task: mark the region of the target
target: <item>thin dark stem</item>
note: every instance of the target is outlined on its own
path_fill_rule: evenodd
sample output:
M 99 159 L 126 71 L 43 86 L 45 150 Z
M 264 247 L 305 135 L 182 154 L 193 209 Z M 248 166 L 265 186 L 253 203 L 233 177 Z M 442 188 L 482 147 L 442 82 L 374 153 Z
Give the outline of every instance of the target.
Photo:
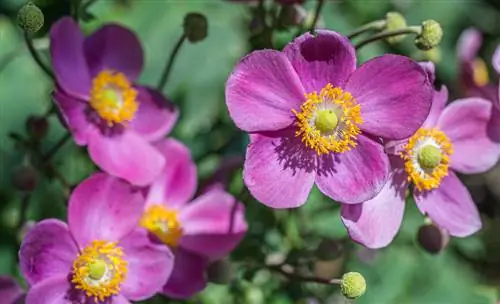
M 89 8 L 90 6 L 96 2 L 98 1 L 96 0 L 89 0 L 84 4 L 82 5 L 82 9 L 84 10 Z
M 44 163 L 47 163 L 59 150 L 71 137 L 70 133 L 68 132 L 60 138 L 58 142 L 44 155 L 43 160 Z
M 292 270 L 287 270 L 282 266 L 286 266 L 284 265 L 271 265 L 266 267 L 268 268 L 268 269 L 279 273 L 291 280 L 299 281 L 304 282 L 310 282 L 322 284 L 327 285 L 336 285 L 340 284 L 340 280 L 338 279 L 326 279 L 318 277 L 301 275 L 296 273 Z
M 322 9 L 324 4 L 324 0 L 318 0 L 313 21 L 309 29 L 310 32 L 314 31 L 315 28 L 320 16 L 321 12 Z
M 407 27 L 409 28 L 406 28 L 390 31 L 383 32 L 361 41 L 355 45 L 355 49 L 359 49 L 364 46 L 375 41 L 387 38 L 404 34 L 414 34 L 418 35 L 417 29 L 416 29 L 412 27 Z
M 72 2 L 73 18 L 77 23 L 79 19 L 79 16 L 81 0 L 74 0 Z
M 176 57 L 181 47 L 186 39 L 186 38 L 185 34 L 182 34 L 182 35 L 176 44 L 170 55 L 169 59 L 164 70 L 160 80 L 157 86 L 157 89 L 161 92 L 164 88 L 167 82 L 168 78 L 170 74 Z
M 31 196 L 31 193 L 23 193 L 22 200 L 21 198 L 20 214 L 20 218 L 17 226 L 17 230 L 21 229 L 27 219 L 27 213 Z
M 33 45 L 32 40 L 26 32 L 24 36 L 25 41 L 27 45 L 29 51 L 31 55 L 34 60 L 43 71 L 53 80 L 56 78 L 50 68 L 45 65 L 41 59 L 38 53 L 35 49 Z
M 352 39 L 366 32 L 374 30 L 381 30 L 384 26 L 386 22 L 384 21 L 386 20 L 378 20 L 366 24 L 360 27 L 346 36 L 347 38 Z

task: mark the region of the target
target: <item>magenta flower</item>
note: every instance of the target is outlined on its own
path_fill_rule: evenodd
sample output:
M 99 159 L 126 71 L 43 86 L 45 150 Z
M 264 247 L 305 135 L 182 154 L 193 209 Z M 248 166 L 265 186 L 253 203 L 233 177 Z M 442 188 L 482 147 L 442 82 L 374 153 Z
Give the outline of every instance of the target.
M 177 111 L 172 107 L 166 107 L 167 102 L 160 93 L 152 89 L 134 84 L 143 66 L 143 52 L 139 41 L 133 32 L 118 25 L 106 25 L 90 36 L 85 38 L 75 22 L 67 16 L 54 24 L 50 32 L 51 45 L 50 50 L 58 87 L 53 96 L 62 114 L 62 118 L 72 133 L 76 144 L 87 145 L 90 157 L 101 169 L 112 175 L 123 178 L 134 184 L 142 186 L 150 183 L 159 173 L 165 161 L 149 142 L 162 138 L 173 126 L 177 118 Z
M 25 302 L 25 293 L 21 287 L 15 279 L 11 277 L 5 276 L 0 276 L 0 299 L 2 299 L 2 303 L 7 304 L 20 304 Z
M 103 173 L 96 173 L 78 186 L 71 195 L 68 210 L 68 225 L 57 219 L 43 220 L 30 229 L 22 243 L 19 254 L 21 271 L 31 288 L 28 292 L 26 300 L 29 304 L 64 303 L 129 303 L 129 300 L 142 300 L 150 297 L 160 290 L 163 284 L 170 276 L 173 266 L 173 256 L 168 248 L 151 242 L 145 230 L 137 228 L 145 202 L 141 192 L 124 181 Z
M 145 212 L 142 217 L 140 224 L 151 232 L 157 240 L 174 249 L 175 261 L 172 275 L 163 288 L 163 293 L 169 297 L 178 298 L 187 298 L 204 289 L 206 285 L 205 271 L 209 261 L 225 256 L 237 246 L 244 236 L 247 230 L 247 224 L 244 217 L 244 207 L 229 194 L 218 189 L 207 192 L 191 201 L 196 189 L 197 181 L 197 174 L 195 165 L 192 160 L 188 149 L 180 143 L 172 139 L 160 141 L 156 146 L 168 161 L 157 180 L 153 182 L 147 192 Z
M 347 203 L 359 203 L 373 198 L 387 181 L 389 162 L 379 138 L 396 139 L 407 138 L 419 128 L 429 113 L 432 96 L 432 87 L 424 70 L 415 62 L 405 57 L 396 55 L 386 55 L 370 60 L 356 69 L 355 50 L 347 38 L 331 31 L 319 30 L 316 36 L 307 33 L 297 38 L 280 52 L 273 50 L 256 51 L 243 58 L 229 77 L 226 88 L 226 100 L 230 115 L 239 128 L 250 133 L 250 143 L 248 147 L 244 167 L 244 180 L 252 195 L 261 202 L 273 208 L 285 208 L 298 207 L 305 202 L 312 187 L 315 183 L 323 193 L 335 200 Z
M 420 211 L 425 214 L 437 225 L 444 229 L 452 236 L 465 237 L 478 231 L 482 225 L 478 211 L 468 191 L 453 171 L 468 174 L 485 172 L 496 164 L 498 157 L 498 149 L 496 144 L 489 139 L 487 130 L 493 109 L 491 102 L 477 97 L 458 100 L 445 107 L 448 97 L 448 90 L 444 87 L 434 93 L 433 106 L 423 126 L 407 140 L 387 143 L 387 150 L 390 154 L 391 168 L 390 179 L 377 196 L 361 204 L 351 205 L 343 204 L 341 211 L 342 220 L 352 239 L 370 248 L 379 248 L 388 245 L 398 232 L 403 216 L 407 189 L 411 183 L 415 186 L 413 196 Z

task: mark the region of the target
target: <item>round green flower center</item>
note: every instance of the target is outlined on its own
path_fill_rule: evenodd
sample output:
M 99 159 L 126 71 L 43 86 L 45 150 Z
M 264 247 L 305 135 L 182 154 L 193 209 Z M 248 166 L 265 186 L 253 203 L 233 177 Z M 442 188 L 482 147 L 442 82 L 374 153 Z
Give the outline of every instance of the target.
M 331 110 L 319 110 L 317 114 L 317 116 L 314 122 L 315 127 L 322 133 L 327 133 L 335 130 L 338 124 L 338 118 L 336 114 Z
M 102 260 L 96 260 L 92 262 L 92 263 L 89 267 L 89 277 L 94 280 L 100 280 L 104 275 L 107 269 L 107 267 L 106 263 Z
M 428 145 L 422 148 L 421 148 L 418 154 L 418 161 L 421 166 L 426 169 L 432 169 L 439 165 L 440 163 L 442 158 L 442 154 L 440 148 L 430 145 Z
M 106 88 L 103 92 L 104 97 L 108 100 L 114 102 L 116 106 L 120 105 L 121 96 L 117 90 L 113 88 Z

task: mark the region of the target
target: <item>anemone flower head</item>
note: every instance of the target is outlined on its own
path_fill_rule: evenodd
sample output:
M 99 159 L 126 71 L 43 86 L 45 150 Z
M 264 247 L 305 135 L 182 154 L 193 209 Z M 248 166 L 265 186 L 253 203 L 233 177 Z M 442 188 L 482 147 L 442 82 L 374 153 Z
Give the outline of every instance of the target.
M 422 124 L 429 112 L 432 98 L 432 86 L 425 71 L 415 62 L 406 57 L 395 55 L 385 55 L 368 61 L 356 69 L 355 49 L 347 38 L 332 31 L 318 30 L 314 36 L 309 33 L 302 35 L 286 46 L 283 51 L 267 50 L 255 51 L 243 58 L 237 65 L 228 79 L 226 87 L 226 101 L 231 118 L 240 129 L 250 133 L 250 143 L 247 149 L 244 171 L 244 180 L 252 195 L 261 202 L 273 208 L 288 208 L 301 206 L 306 200 L 314 183 L 322 192 L 334 200 L 346 203 L 359 203 L 372 198 L 381 190 L 387 179 L 389 163 L 380 139 L 403 139 L 412 135 Z
M 192 160 L 188 149 L 181 143 L 172 139 L 167 139 L 157 143 L 156 147 L 167 160 L 166 164 L 161 174 L 151 185 L 147 191 L 146 204 L 140 225 L 149 231 L 153 238 L 173 249 L 175 257 L 175 263 L 172 275 L 168 281 L 164 281 L 163 293 L 169 297 L 181 299 L 190 297 L 204 289 L 206 285 L 205 272 L 210 261 L 221 258 L 229 254 L 238 244 L 244 236 L 247 230 L 247 224 L 244 217 L 244 208 L 234 197 L 218 188 L 203 193 L 193 200 L 197 184 L 197 176 L 196 167 Z
M 410 184 L 414 185 L 413 196 L 419 210 L 434 223 L 448 232 L 451 236 L 464 237 L 472 234 L 480 229 L 482 225 L 478 211 L 468 191 L 454 172 L 469 174 L 485 172 L 496 164 L 498 157 L 498 145 L 488 137 L 488 125 L 492 115 L 493 107 L 490 101 L 477 97 L 468 98 L 457 100 L 445 107 L 448 97 L 446 86 L 434 93 L 432 108 L 426 120 L 420 129 L 408 139 L 387 143 L 386 148 L 390 156 L 391 170 L 389 180 L 380 193 L 372 199 L 360 204 L 352 205 L 342 204 L 341 217 L 352 239 L 370 248 L 379 248 L 388 245 L 398 232 L 403 216 L 407 189 Z
M 123 180 L 101 173 L 96 173 L 80 184 L 71 195 L 68 208 L 68 225 L 59 220 L 53 219 L 43 220 L 30 229 L 23 240 L 19 254 L 21 272 L 30 286 L 25 302 L 31 304 L 60 303 L 129 303 L 129 300 L 137 301 L 147 299 L 159 291 L 172 272 L 173 264 L 173 255 L 167 247 L 153 243 L 145 230 L 137 227 L 145 202 L 141 191 Z
M 15 278 L 7 276 L 0 276 L 0 299 L 2 299 L 2 303 L 7 304 L 20 304 L 25 302 L 25 293 Z
M 76 143 L 80 145 L 87 145 L 90 157 L 103 171 L 141 186 L 149 184 L 159 173 L 164 163 L 164 159 L 148 142 L 157 140 L 165 135 L 173 126 L 177 117 L 177 112 L 160 93 L 152 89 L 134 84 L 143 66 L 143 52 L 139 41 L 133 32 L 118 25 L 110 24 L 104 26 L 88 37 L 84 37 L 77 24 L 70 17 L 64 17 L 52 26 L 50 34 L 50 51 L 57 84 L 53 97 L 60 110 L 63 121 L 71 132 Z

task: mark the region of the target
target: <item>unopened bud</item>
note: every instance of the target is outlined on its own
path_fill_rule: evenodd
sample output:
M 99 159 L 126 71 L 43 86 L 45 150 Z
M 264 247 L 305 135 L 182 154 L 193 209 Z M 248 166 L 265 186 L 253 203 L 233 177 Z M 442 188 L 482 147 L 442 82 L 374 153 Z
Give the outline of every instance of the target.
M 392 31 L 402 29 L 407 27 L 406 19 L 405 19 L 403 15 L 397 12 L 390 12 L 386 14 L 386 30 L 388 31 Z M 402 35 L 393 36 L 386 38 L 387 42 L 391 43 L 392 44 L 396 44 L 400 42 L 404 39 L 406 35 L 402 33 Z
M 439 23 L 433 20 L 427 20 L 422 23 L 421 29 L 421 33 L 417 36 L 415 40 L 415 44 L 419 49 L 424 50 L 429 50 L 437 46 L 441 42 L 443 35 L 443 31 Z
M 208 23 L 206 18 L 203 14 L 197 13 L 188 13 L 184 19 L 184 33 L 186 37 L 191 43 L 195 43 L 204 40 L 207 36 L 208 27 Z
M 341 281 L 341 291 L 344 296 L 349 299 L 356 299 L 360 297 L 365 294 L 366 288 L 366 282 L 364 278 L 360 273 L 356 272 L 348 272 L 343 275 Z
M 18 24 L 25 32 L 29 34 L 33 34 L 39 31 L 42 27 L 44 23 L 44 16 L 42 11 L 33 3 L 29 2 L 29 3 L 23 6 L 19 11 L 17 16 L 17 20 Z
M 437 254 L 441 252 L 447 245 L 449 241 L 449 234 L 443 229 L 431 223 L 423 224 L 419 229 L 417 236 L 417 240 L 420 246 L 426 251 L 432 254 Z
M 316 255 L 319 260 L 327 261 L 334 260 L 338 258 L 342 255 L 342 251 L 343 247 L 341 243 L 335 240 L 331 239 L 323 239 L 319 245 L 316 250 Z
M 440 47 L 436 47 L 434 48 L 426 51 L 422 50 L 416 50 L 419 52 L 414 53 L 413 57 L 417 60 L 420 61 L 429 61 L 435 63 L 437 63 L 441 61 L 442 57 L 442 52 Z
M 234 272 L 234 268 L 230 261 L 226 259 L 222 259 L 211 263 L 207 270 L 207 277 L 210 282 L 217 284 L 222 284 L 224 285 L 228 284 L 232 281 Z
M 23 165 L 14 169 L 12 176 L 12 182 L 13 186 L 19 190 L 24 191 L 32 191 L 36 188 L 37 182 L 37 172 L 32 166 L 28 165 Z
M 308 14 L 305 8 L 300 5 L 296 4 L 292 5 L 286 5 L 282 8 L 279 19 L 280 23 L 280 25 L 284 27 L 295 26 L 301 25 L 306 19 Z
M 41 116 L 29 116 L 26 122 L 26 128 L 29 135 L 34 138 L 38 140 L 39 140 L 45 137 L 48 131 L 49 127 L 49 125 L 48 121 L 45 117 Z

